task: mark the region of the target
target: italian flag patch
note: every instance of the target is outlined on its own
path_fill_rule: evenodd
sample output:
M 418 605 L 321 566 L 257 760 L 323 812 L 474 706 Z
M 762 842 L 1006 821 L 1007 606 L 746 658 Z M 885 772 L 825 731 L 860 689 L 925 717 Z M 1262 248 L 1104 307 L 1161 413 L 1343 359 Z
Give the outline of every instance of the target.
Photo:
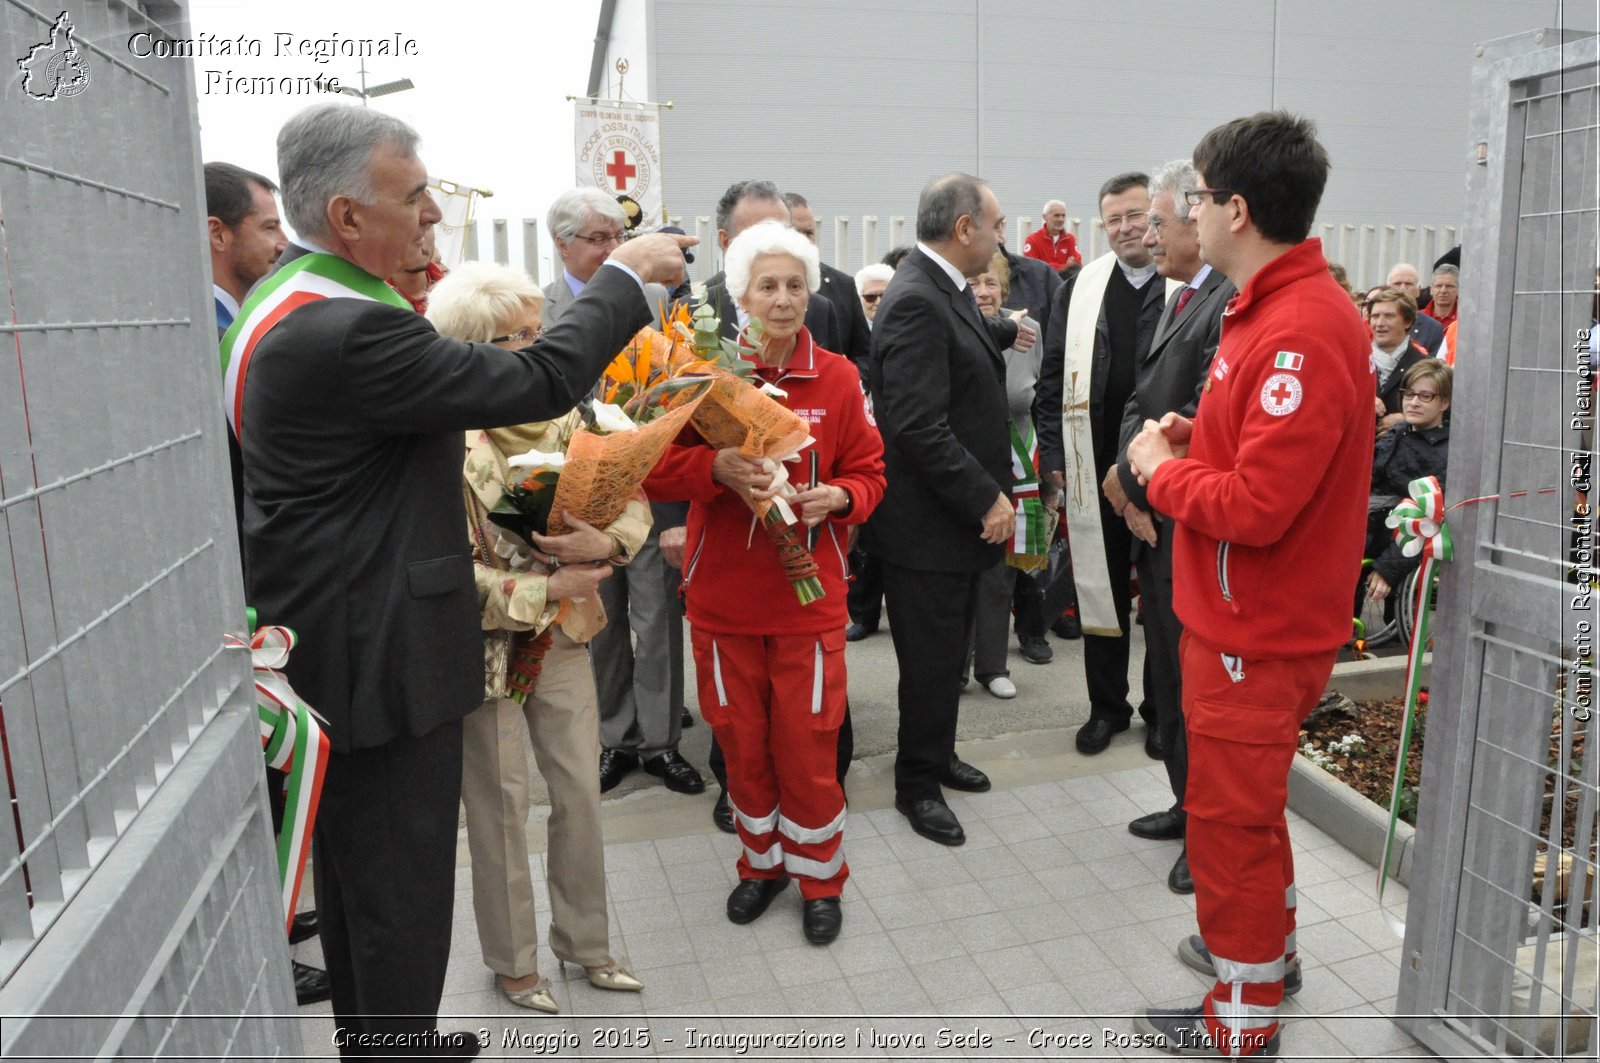
M 1298 353 L 1281 351 L 1276 354 L 1275 368 L 1293 372 L 1301 369 L 1303 362 L 1303 356 Z

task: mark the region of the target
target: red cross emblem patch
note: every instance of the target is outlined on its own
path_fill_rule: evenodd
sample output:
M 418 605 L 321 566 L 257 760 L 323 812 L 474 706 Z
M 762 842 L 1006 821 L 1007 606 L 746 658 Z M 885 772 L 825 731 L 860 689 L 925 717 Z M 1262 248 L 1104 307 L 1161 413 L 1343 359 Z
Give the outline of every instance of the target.
M 1301 404 L 1303 392 L 1301 383 L 1297 377 L 1288 373 L 1275 373 L 1267 379 L 1260 392 L 1260 402 L 1265 412 L 1272 416 L 1279 417 L 1293 413 Z

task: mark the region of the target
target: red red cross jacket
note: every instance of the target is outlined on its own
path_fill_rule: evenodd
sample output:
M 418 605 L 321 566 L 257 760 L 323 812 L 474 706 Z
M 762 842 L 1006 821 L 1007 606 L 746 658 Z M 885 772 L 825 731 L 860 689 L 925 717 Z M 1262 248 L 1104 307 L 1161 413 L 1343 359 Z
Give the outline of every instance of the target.
M 1225 312 L 1221 340 L 1198 407 L 1188 457 L 1158 467 L 1147 492 L 1152 506 L 1175 520 L 1174 581 L 1175 609 L 1189 635 L 1218 651 L 1267 659 L 1298 657 L 1334 648 L 1351 638 L 1352 592 L 1360 567 L 1373 448 L 1372 415 L 1375 387 L 1366 334 L 1351 301 L 1329 275 L 1319 240 L 1313 237 L 1273 260 L 1252 276 Z
M 822 522 L 814 552 L 825 597 L 802 607 L 783 573 L 774 545 L 760 528 L 752 528 L 752 512 L 741 498 L 710 478 L 714 451 L 690 429 L 671 446 L 644 483 L 652 501 L 690 501 L 684 579 L 687 617 L 692 625 L 713 633 L 798 634 L 840 629 L 846 625 L 847 535 L 842 526 L 864 523 L 883 496 L 882 439 L 869 411 L 857 368 L 843 357 L 817 347 L 803 328 L 787 367 L 772 380 L 788 397 L 778 400 L 808 421 L 818 454 L 820 480 L 844 488 L 853 500 L 849 513 Z M 809 480 L 809 446 L 788 467 L 792 483 Z

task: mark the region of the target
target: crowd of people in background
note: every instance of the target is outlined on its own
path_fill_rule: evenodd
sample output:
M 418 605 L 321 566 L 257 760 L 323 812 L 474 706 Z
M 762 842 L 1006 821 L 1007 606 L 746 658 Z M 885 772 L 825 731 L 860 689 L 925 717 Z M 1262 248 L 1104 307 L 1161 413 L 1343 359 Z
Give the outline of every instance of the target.
M 1075 736 L 1080 755 L 1097 756 L 1141 716 L 1143 750 L 1166 767 L 1173 800 L 1128 822 L 1132 835 L 1176 842 L 1168 888 L 1196 896 L 1199 933 L 1178 943 L 1181 961 L 1216 978 L 1199 1007 L 1149 1011 L 1137 1024 L 1159 1044 L 1241 1056 L 1278 1051 L 1277 1005 L 1301 986 L 1284 790 L 1295 735 L 1351 630 L 1351 593 L 1384 599 L 1407 572 L 1381 521 L 1417 476 L 1445 476 L 1459 293 L 1459 249 L 1435 264 L 1428 286 L 1408 263 L 1359 293 L 1309 234 L 1329 166 L 1309 122 L 1275 111 L 1211 130 L 1190 156 L 1106 177 L 1096 207 L 1111 249 L 1086 263 L 1056 199 L 1016 254 L 1005 246 L 1005 212 L 989 184 L 960 172 L 932 179 L 917 202 L 916 242 L 850 275 L 820 260 L 811 203 L 763 178 L 733 182 L 715 207 L 720 271 L 696 291 L 686 283 L 694 240 L 672 231 L 630 231 L 623 208 L 593 187 L 563 193 L 546 217 L 561 271 L 544 289 L 511 266 L 439 263 L 417 132 L 380 112 L 331 104 L 301 113 L 277 139 L 287 240 L 270 179 L 220 162 L 205 167 L 218 333 L 235 357 L 226 390 L 247 598 L 263 618 L 301 632 L 289 678 L 328 719 L 333 748 L 314 847 L 317 910 L 297 932 L 321 934 L 327 973 L 296 965 L 300 1002 L 331 997 L 350 1052 L 475 1056 L 476 1038 L 435 1029 L 448 949 L 458 806 L 465 804 L 476 924 L 484 963 L 511 1004 L 549 1013 L 559 1008 L 535 959 L 539 941 L 527 841 L 529 743 L 549 793 L 550 948 L 601 991 L 643 992 L 645 984 L 610 951 L 601 798 L 637 768 L 685 796 L 705 793 L 706 777 L 683 757 L 686 621 L 699 710 L 712 731 L 713 821 L 739 843 L 728 920 L 752 923 L 793 878 L 804 900 L 803 939 L 826 946 L 843 928 L 845 777 L 853 754 L 845 648 L 889 626 L 899 670 L 894 804 L 918 835 L 946 847 L 966 841 L 945 791 L 983 792 L 992 783 L 954 747 L 962 689 L 1013 699 L 1009 640 L 1029 664 L 1055 660 L 1046 632 L 1082 640 L 1089 719 Z M 750 368 L 810 422 L 817 461 L 790 505 L 816 538 L 823 599 L 798 605 L 743 500 L 777 492 L 773 468 L 685 432 L 614 524 L 518 538 L 488 520 L 517 453 L 562 450 L 587 417 L 599 374 L 630 338 L 683 300 L 714 309 L 726 338 L 751 337 Z M 1129 674 L 1133 626 L 1145 641 L 1143 675 Z

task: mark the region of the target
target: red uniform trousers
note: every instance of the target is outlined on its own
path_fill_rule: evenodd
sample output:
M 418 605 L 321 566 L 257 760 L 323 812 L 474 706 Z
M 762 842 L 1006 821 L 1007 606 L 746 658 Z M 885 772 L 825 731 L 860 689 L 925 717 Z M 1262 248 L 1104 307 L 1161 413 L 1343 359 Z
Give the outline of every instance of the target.
M 1224 655 L 1184 633 L 1180 642 L 1189 772 L 1186 795 L 1188 860 L 1194 881 L 1199 929 L 1217 970 L 1217 982 L 1204 1001 L 1207 1028 L 1222 1055 L 1255 1055 L 1277 1030 L 1285 968 L 1296 952 L 1293 856 L 1286 822 L 1287 782 L 1301 724 L 1320 699 L 1330 675 L 1336 650 L 1285 660 L 1255 660 Z
M 726 756 L 728 797 L 743 850 L 737 868 L 740 879 L 795 877 L 805 900 L 840 896 L 848 874 L 841 846 L 846 807 L 837 774 L 837 736 L 845 713 L 847 687 L 843 630 L 783 635 L 718 635 L 691 627 L 691 637 L 702 714 L 711 727 Z

